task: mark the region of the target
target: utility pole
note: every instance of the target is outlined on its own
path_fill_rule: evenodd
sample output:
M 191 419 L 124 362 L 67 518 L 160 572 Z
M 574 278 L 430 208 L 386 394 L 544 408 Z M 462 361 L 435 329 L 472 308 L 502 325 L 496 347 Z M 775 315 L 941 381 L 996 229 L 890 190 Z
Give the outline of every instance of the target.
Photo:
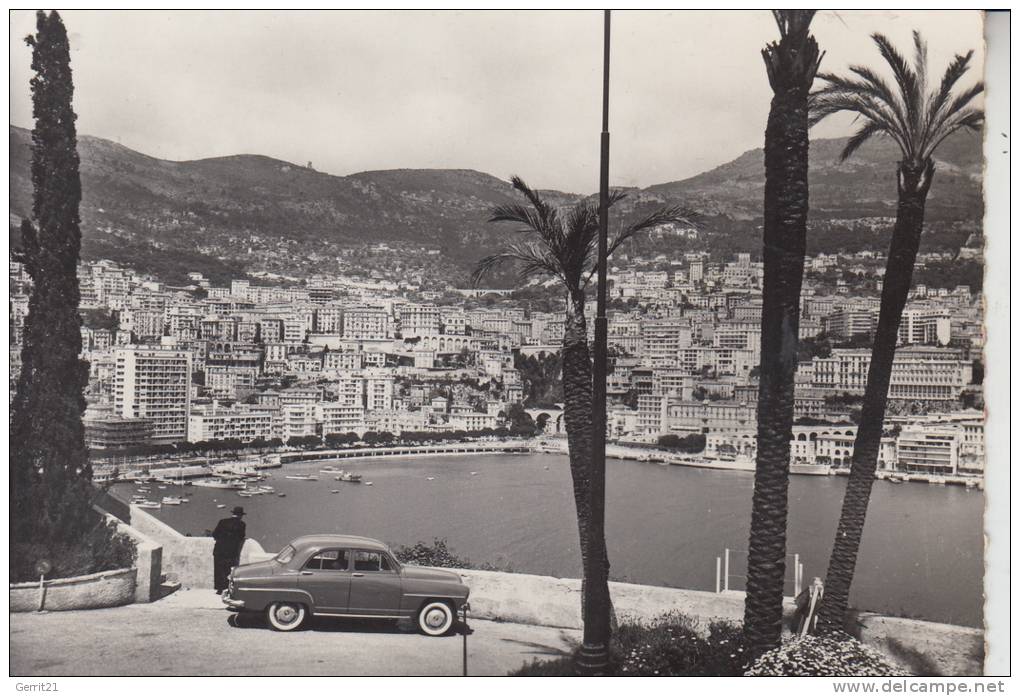
M 610 57 L 610 10 L 604 10 L 604 47 L 602 117 L 600 167 L 598 262 L 597 271 L 597 299 L 594 338 L 593 385 L 593 437 L 590 470 L 590 510 L 592 526 L 589 554 L 595 551 L 597 556 L 590 565 L 600 564 L 599 578 L 588 575 L 588 595 L 593 598 L 602 592 L 598 589 L 606 584 L 600 574 L 608 574 L 608 563 L 603 554 L 605 534 L 605 471 L 606 425 L 607 322 L 606 316 L 609 192 L 609 79 Z M 610 628 L 596 602 L 589 602 L 585 614 L 583 643 L 578 660 L 578 672 L 590 675 L 606 674 L 609 669 L 609 644 Z M 603 599 L 608 604 L 609 596 Z

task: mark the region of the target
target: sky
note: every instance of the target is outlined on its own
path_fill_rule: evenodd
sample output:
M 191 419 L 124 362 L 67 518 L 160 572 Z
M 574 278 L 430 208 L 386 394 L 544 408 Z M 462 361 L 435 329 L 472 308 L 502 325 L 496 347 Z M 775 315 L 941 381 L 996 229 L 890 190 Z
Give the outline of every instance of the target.
M 67 11 L 62 14 L 71 38 L 78 132 L 112 140 L 159 159 L 186 160 L 245 153 L 267 155 L 338 175 L 391 168 L 470 168 L 506 179 L 517 173 L 537 187 L 590 194 L 598 189 L 598 148 L 601 117 L 602 19 L 601 11 L 553 12 L 533 11 L 213 12 L 187 11 Z M 612 16 L 610 181 L 614 186 L 645 186 L 691 177 L 761 146 L 771 96 L 760 51 L 779 34 L 771 15 L 763 10 L 724 12 L 615 11 Z M 844 72 L 848 64 L 881 64 L 869 34 L 882 31 L 907 53 L 912 52 L 911 30 L 919 29 L 928 41 L 931 70 L 939 77 L 953 54 L 975 48 L 977 59 L 968 86 L 983 70 L 982 16 L 976 12 L 820 12 L 811 27 L 825 53 L 822 71 Z M 11 124 L 31 128 L 30 50 L 21 40 L 34 29 L 33 13 L 11 12 Z M 812 130 L 813 137 L 838 137 L 852 133 L 849 118 L 837 118 Z

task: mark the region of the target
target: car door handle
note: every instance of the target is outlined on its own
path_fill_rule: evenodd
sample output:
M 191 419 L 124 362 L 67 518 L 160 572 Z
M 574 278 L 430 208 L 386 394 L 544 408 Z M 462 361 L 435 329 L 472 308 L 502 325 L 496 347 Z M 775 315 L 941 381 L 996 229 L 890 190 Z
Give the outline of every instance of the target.
M 313 572 L 311 571 L 301 571 L 300 575 L 306 575 L 308 576 L 313 575 Z
M 355 572 L 357 573 L 352 573 L 352 577 L 364 577 L 364 575 L 363 573 L 359 573 Z

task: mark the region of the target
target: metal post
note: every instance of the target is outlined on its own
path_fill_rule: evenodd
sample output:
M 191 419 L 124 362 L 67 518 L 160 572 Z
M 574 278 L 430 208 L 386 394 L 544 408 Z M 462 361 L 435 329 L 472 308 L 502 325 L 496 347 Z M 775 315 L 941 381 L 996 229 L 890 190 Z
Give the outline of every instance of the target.
M 724 551 L 724 590 L 729 592 L 730 558 L 730 551 L 727 546 Z
M 608 560 L 602 555 L 600 542 L 604 539 L 605 497 L 606 399 L 607 351 L 606 287 L 607 279 L 609 188 L 609 125 L 610 11 L 604 10 L 603 90 L 600 165 L 599 225 L 597 272 L 597 297 L 594 340 L 592 407 L 593 439 L 591 448 L 589 499 L 591 524 L 588 542 L 594 545 L 588 555 L 590 567 L 598 569 L 599 576 L 591 574 L 590 579 L 600 587 L 595 591 L 601 593 L 602 573 L 608 573 Z M 583 640 L 577 663 L 578 674 L 597 675 L 605 674 L 609 667 L 609 626 L 603 625 L 605 617 L 600 616 L 595 603 L 584 597 L 586 613 Z
M 44 611 L 45 597 L 45 574 L 40 575 L 39 588 L 39 607 L 37 611 L 40 612 Z
M 794 597 L 800 596 L 801 588 L 801 582 L 800 569 L 799 554 L 795 553 L 793 566 L 794 572 Z
M 462 634 L 463 638 L 462 661 L 463 666 L 462 675 L 466 677 L 468 675 L 467 660 L 468 651 L 467 646 L 467 640 L 470 630 L 467 623 L 468 613 L 468 607 L 466 604 L 463 609 L 464 613 L 463 627 Z
M 720 557 L 716 557 L 716 565 L 715 588 L 715 592 L 720 594 L 721 588 L 721 562 L 722 562 Z

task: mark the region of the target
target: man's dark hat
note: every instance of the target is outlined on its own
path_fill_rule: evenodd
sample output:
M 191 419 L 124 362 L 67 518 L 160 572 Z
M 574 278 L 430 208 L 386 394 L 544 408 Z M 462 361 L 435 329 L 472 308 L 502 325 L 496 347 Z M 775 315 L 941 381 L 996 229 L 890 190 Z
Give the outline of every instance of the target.
M 234 515 L 240 515 L 242 516 L 246 514 L 243 507 L 239 506 L 235 506 L 232 511 L 233 516 Z

